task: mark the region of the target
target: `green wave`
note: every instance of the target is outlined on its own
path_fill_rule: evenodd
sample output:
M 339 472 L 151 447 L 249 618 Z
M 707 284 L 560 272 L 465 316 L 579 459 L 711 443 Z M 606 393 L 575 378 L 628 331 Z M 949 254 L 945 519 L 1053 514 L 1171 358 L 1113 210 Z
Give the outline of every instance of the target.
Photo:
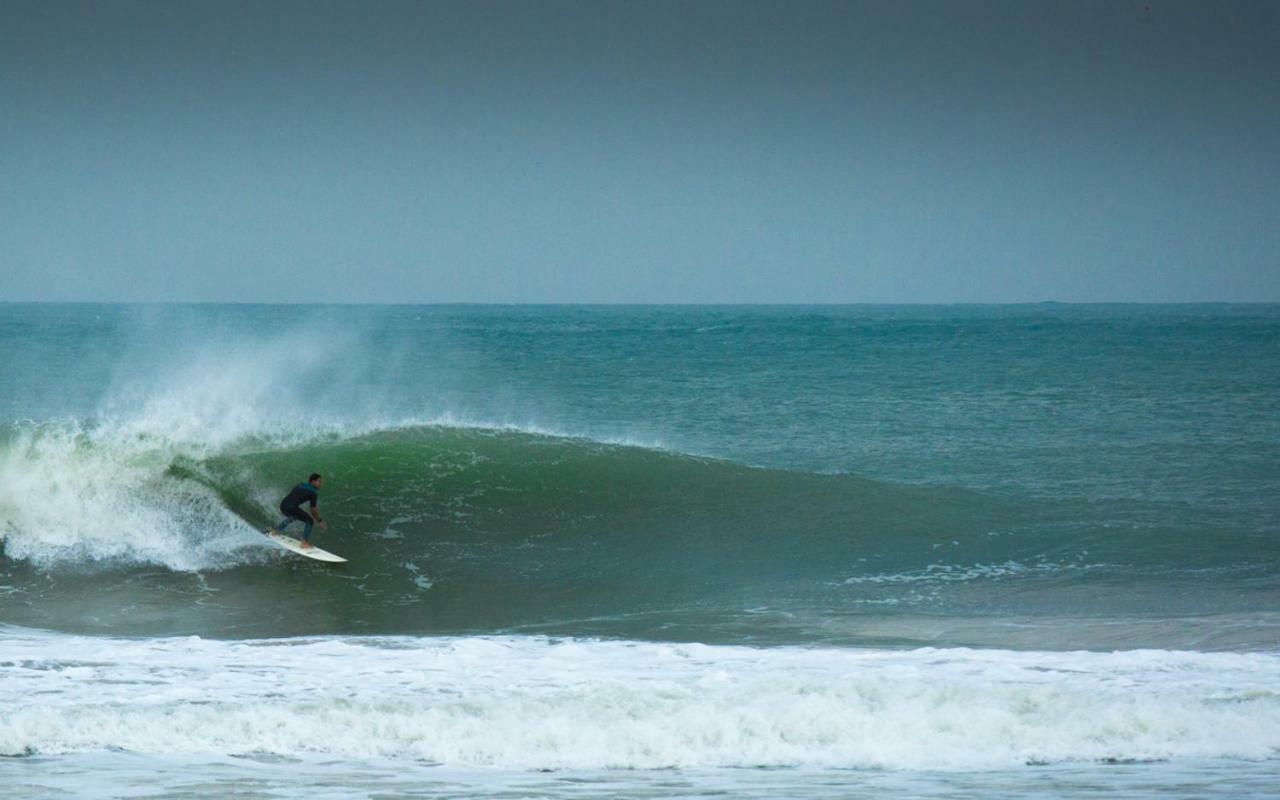
M 1106 524 L 1117 509 L 1006 498 L 944 487 L 892 485 L 855 476 L 767 469 L 645 448 L 504 430 L 417 426 L 346 437 L 336 435 L 289 448 L 251 441 L 211 458 L 176 457 L 161 480 L 205 492 L 257 529 L 275 521 L 278 498 L 313 470 L 327 476 L 320 507 L 331 527 L 313 534 L 317 543 L 350 559 L 338 569 L 287 556 L 246 533 L 239 555 L 215 569 L 186 572 L 139 567 L 69 576 L 8 561 L 1 582 L 14 586 L 0 620 L 65 629 L 139 632 L 222 631 L 232 635 L 512 631 L 733 641 L 857 640 L 872 619 L 913 618 L 910 626 L 874 624 L 876 641 L 919 641 L 920 616 L 1008 617 L 1227 613 L 1272 607 L 1276 553 L 1237 536 L 1206 549 L 1183 531 L 1151 528 L 1117 533 Z M 1214 581 L 1222 570 L 1233 571 L 1228 593 Z
M 172 473 L 208 482 L 230 508 L 255 523 L 273 521 L 274 509 L 261 507 L 264 485 L 273 499 L 313 470 L 327 475 L 321 509 L 333 520 L 345 549 L 359 556 L 363 548 L 424 546 L 450 563 L 483 556 L 487 567 L 518 575 L 641 577 L 657 581 L 674 572 L 702 574 L 705 581 L 734 576 L 846 575 L 863 557 L 888 566 L 907 566 L 939 544 L 987 549 L 985 532 L 994 517 L 1025 522 L 1015 507 L 975 493 L 945 488 L 894 486 L 849 475 L 827 475 L 760 468 L 644 448 L 508 431 L 416 427 L 280 450 L 242 453 L 171 468 Z

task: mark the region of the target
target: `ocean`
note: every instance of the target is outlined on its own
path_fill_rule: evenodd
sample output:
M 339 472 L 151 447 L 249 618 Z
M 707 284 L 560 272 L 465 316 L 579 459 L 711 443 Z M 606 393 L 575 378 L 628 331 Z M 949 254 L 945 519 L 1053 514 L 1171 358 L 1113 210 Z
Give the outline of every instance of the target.
M 5 798 L 864 797 L 1280 797 L 1280 305 L 736 306 L 317 306 L 18 304 L 0 304 L 0 792 Z M 284 493 L 314 471 L 325 475 L 316 543 L 350 559 L 337 567 L 293 557 L 261 537 Z

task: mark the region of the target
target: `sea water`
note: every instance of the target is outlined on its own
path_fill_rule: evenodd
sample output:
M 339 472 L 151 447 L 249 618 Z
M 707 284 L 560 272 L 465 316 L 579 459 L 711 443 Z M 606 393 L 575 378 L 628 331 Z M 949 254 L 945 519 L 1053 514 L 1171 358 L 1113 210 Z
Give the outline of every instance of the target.
M 1280 306 L 725 307 L 310 307 L 45 305 L 0 304 L 0 755 L 5 797 L 264 797 L 1075 796 L 1280 796 Z M 336 569 L 285 554 L 259 536 L 284 492 L 314 470 L 326 474 L 317 542 L 351 560 Z

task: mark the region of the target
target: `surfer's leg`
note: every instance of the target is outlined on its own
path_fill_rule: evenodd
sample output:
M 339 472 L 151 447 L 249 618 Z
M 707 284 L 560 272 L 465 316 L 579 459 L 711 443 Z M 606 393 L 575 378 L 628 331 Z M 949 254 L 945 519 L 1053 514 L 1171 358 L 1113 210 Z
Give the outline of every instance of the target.
M 302 547 L 310 547 L 309 539 L 314 521 L 308 513 L 299 508 L 296 508 L 286 511 L 293 520 L 301 521 L 304 525 L 302 541 Z
M 295 518 L 294 509 L 287 507 L 282 503 L 278 509 L 284 516 L 281 520 L 275 527 L 276 531 L 283 533 Z
M 287 515 L 275 529 L 281 532 L 294 521 L 298 521 L 304 523 L 305 527 L 303 538 L 304 546 L 309 546 L 309 537 L 313 523 L 313 519 L 305 512 L 298 508 L 281 508 L 281 512 Z

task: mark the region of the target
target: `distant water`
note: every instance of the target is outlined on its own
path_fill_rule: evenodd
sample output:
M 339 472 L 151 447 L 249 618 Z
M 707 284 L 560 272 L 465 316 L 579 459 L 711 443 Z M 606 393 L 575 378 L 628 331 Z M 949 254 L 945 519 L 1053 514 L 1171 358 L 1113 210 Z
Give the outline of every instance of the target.
M 535 796 L 1047 796 L 1276 796 L 1280 734 L 1280 306 L 718 307 L 339 307 L 32 305 L 0 305 L 0 713 L 0 781 L 21 797 L 114 796 L 128 785 L 144 796 L 344 796 Z M 327 475 L 321 506 L 333 525 L 315 538 L 352 561 L 336 569 L 287 556 L 259 537 L 281 495 L 314 469 Z

